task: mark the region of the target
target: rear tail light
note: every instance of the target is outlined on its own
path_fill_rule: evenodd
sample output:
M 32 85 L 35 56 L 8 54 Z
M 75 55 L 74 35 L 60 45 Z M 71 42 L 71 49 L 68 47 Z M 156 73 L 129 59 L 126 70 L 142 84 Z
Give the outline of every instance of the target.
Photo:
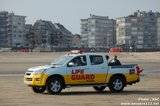
M 138 76 L 143 70 L 144 69 L 140 68 L 141 67 L 137 65 L 136 68 L 136 72 Z
M 130 69 L 129 72 L 129 74 L 134 74 L 135 73 L 135 69 Z

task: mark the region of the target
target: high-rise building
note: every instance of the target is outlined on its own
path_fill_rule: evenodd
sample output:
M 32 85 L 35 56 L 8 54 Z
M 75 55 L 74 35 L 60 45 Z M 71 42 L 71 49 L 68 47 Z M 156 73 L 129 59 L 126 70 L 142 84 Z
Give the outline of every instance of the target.
M 107 16 L 103 16 L 89 15 L 91 16 L 87 19 L 81 19 L 81 33 L 82 47 L 95 48 L 107 48 L 114 47 L 115 45 L 115 20 L 107 18 L 109 17 Z
M 79 34 L 75 34 L 74 36 L 73 34 L 72 41 L 72 47 L 75 48 L 81 48 L 81 36 Z
M 127 49 L 131 48 L 136 49 L 156 49 L 157 43 L 156 44 L 157 38 L 157 21 L 157 17 L 160 16 L 160 13 L 156 12 L 148 11 L 150 12 L 140 11 L 139 10 L 133 14 L 126 17 L 121 17 L 116 19 L 116 35 L 117 45 L 120 45 Z
M 60 40 L 58 40 L 59 42 L 59 46 L 63 48 L 70 48 L 72 45 L 72 40 L 73 34 L 61 24 L 59 23 L 54 23 L 55 28 L 56 27 L 58 39 Z
M 9 15 L 9 24 L 12 26 L 10 35 L 11 37 L 11 46 L 13 47 L 17 47 L 15 48 L 20 47 L 25 47 L 25 16 L 15 15 L 13 13 Z
M 36 39 L 35 40 L 36 46 L 39 47 L 43 48 L 47 48 L 51 49 L 55 47 L 56 48 L 68 48 L 72 45 L 71 44 L 72 33 L 68 30 L 62 25 L 58 23 L 54 23 L 54 24 L 50 21 L 42 20 L 38 20 L 34 23 L 33 27 L 34 33 L 36 35 L 34 35 Z
M 11 29 L 8 21 L 9 19 L 9 18 L 8 14 L 9 16 L 8 12 L 4 11 L 1 11 L 0 14 L 0 47 L 9 47 L 10 45 L 10 40 L 8 31 L 12 30 Z
M 160 48 L 160 17 L 158 17 L 157 20 L 157 46 L 159 50 Z
M 25 29 L 25 16 L 16 15 L 13 13 L 9 13 L 6 11 L 1 11 L 0 14 L 0 42 L 1 40 L 0 45 L 2 47 L 24 47 L 25 43 L 24 45 Z
M 32 24 L 25 24 L 25 47 L 30 48 L 34 48 L 35 44 L 35 37 L 34 34 L 35 36 Z

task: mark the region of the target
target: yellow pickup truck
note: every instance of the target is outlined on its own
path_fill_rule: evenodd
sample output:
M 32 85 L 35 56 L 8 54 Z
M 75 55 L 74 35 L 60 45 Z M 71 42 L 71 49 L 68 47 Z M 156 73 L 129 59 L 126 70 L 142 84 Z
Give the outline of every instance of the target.
M 129 84 L 132 85 L 132 84 L 140 81 L 140 77 L 139 74 L 142 70 L 135 64 L 124 65 L 114 66 L 109 66 L 108 63 L 108 56 L 104 53 L 71 53 L 63 56 L 57 59 L 49 65 L 39 66 L 31 68 L 28 69 L 24 76 L 24 83 L 31 87 L 35 93 L 43 93 L 46 89 L 49 93 L 54 94 L 58 94 L 64 89 L 67 87 L 78 86 L 91 86 L 97 91 L 102 91 L 107 87 L 109 87 L 110 91 L 113 92 L 118 92 L 122 91 L 124 87 L 125 87 Z

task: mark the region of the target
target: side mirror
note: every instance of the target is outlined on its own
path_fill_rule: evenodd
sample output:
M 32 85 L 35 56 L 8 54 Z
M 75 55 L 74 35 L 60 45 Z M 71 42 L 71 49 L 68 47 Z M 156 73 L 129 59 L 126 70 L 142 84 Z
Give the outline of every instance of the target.
M 70 67 L 74 66 L 74 63 L 73 62 L 69 62 L 68 65 Z

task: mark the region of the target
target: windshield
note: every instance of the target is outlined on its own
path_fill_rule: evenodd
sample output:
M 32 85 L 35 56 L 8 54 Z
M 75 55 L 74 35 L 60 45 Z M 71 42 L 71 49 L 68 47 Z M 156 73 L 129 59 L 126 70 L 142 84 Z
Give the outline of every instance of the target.
M 51 61 L 51 65 L 63 65 L 67 62 L 72 59 L 73 56 L 62 56 L 58 58 L 52 62 Z

